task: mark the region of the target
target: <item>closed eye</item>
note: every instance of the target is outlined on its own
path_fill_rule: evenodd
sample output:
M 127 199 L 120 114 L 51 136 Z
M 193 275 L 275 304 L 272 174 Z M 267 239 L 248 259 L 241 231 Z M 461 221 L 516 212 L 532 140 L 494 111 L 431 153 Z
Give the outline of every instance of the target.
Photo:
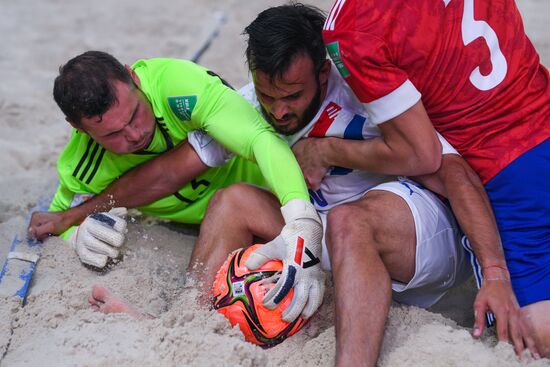
M 284 97 L 284 100 L 295 100 L 299 98 L 301 94 L 302 93 L 299 92 L 292 94 Z

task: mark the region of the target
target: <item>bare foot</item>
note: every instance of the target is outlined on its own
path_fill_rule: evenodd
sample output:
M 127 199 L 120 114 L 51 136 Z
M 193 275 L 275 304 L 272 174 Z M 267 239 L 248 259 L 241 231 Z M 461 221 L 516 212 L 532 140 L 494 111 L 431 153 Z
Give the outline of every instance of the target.
M 107 289 L 105 287 L 94 285 L 92 289 L 92 292 L 88 299 L 88 301 L 93 309 L 107 314 L 112 313 L 125 313 L 137 319 L 151 318 L 150 315 L 143 314 L 137 310 L 124 300 L 114 295 Z

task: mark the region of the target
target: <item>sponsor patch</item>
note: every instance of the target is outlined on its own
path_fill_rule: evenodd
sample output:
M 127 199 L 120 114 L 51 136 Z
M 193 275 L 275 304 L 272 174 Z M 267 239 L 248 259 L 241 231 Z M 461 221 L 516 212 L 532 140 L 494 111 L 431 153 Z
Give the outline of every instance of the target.
M 193 95 L 194 96 L 176 96 L 168 97 L 168 103 L 171 109 L 176 116 L 182 120 L 189 121 L 191 120 L 192 113 L 195 106 L 197 102 L 197 96 Z
M 327 51 L 330 57 L 333 61 L 336 66 L 342 77 L 346 78 L 351 75 L 350 74 L 349 70 L 347 69 L 342 60 L 340 55 L 339 46 L 338 42 L 333 42 L 331 43 L 326 45 Z

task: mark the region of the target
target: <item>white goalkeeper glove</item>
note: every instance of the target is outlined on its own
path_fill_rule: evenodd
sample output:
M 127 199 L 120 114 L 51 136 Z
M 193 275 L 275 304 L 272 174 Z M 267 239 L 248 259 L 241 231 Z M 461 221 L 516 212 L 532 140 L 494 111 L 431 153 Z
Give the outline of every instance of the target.
M 121 246 L 125 239 L 127 224 L 125 217 L 127 213 L 126 208 L 114 208 L 107 212 L 91 214 L 70 234 L 68 240 L 77 253 L 82 263 L 90 265 L 99 268 L 104 268 L 109 257 L 114 258 L 118 256 L 119 252 L 117 248 Z
M 283 268 L 280 278 L 275 286 L 263 297 L 263 304 L 270 309 L 275 308 L 294 287 L 294 292 L 292 301 L 281 317 L 288 322 L 295 320 L 300 314 L 306 319 L 312 316 L 322 303 L 325 286 L 325 274 L 321 268 L 320 260 L 321 258 L 323 229 L 318 215 L 312 204 L 304 200 L 298 199 L 292 199 L 280 209 L 286 224 L 283 228 L 280 235 L 251 254 L 246 263 L 247 268 L 254 270 L 260 267 L 271 259 L 281 259 L 283 263 Z

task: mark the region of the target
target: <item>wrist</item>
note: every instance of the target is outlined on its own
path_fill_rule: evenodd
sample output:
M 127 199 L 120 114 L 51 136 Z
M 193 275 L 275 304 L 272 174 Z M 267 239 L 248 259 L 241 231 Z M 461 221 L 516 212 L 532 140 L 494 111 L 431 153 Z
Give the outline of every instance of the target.
M 298 219 L 310 219 L 314 220 L 319 223 L 321 222 L 317 213 L 314 206 L 308 201 L 301 199 L 290 199 L 286 204 L 281 207 L 281 212 L 286 224 L 290 223 Z
M 508 269 L 505 264 L 493 264 L 491 265 L 482 266 L 482 272 L 483 276 L 486 281 L 498 280 L 505 281 L 510 281 L 510 275 Z
M 326 137 L 324 138 L 320 138 L 316 139 L 316 154 L 320 162 L 323 167 L 327 167 L 336 166 L 335 159 L 332 154 L 335 153 L 335 144 L 339 139 L 332 137 Z
M 63 213 L 63 222 L 65 227 L 67 228 L 80 225 L 86 218 L 90 213 L 87 212 L 82 205 L 80 206 L 74 207 Z

